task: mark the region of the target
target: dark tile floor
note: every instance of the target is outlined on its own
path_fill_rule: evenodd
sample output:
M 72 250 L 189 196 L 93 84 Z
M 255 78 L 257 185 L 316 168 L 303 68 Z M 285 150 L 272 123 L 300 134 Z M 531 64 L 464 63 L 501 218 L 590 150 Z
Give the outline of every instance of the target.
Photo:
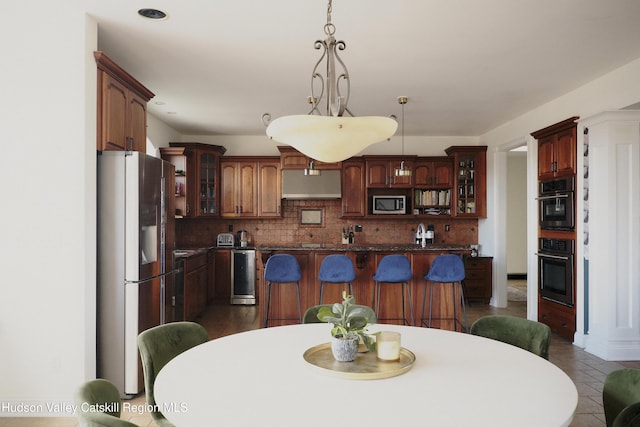
M 605 427 L 605 422 L 601 396 L 603 383 L 608 373 L 623 366 L 640 367 L 640 362 L 606 362 L 580 349 L 564 338 L 554 335 L 550 347 L 550 361 L 566 372 L 576 385 L 579 395 L 579 401 L 572 427 Z M 259 328 L 257 308 L 252 306 L 213 305 L 197 321 L 206 327 L 212 339 L 238 332 Z M 476 303 L 469 306 L 467 311 L 469 324 L 479 317 L 491 314 L 507 314 L 526 318 L 526 300 L 522 291 L 526 286 L 526 282 L 509 282 L 512 287 L 508 308 L 499 309 L 483 304 Z M 27 426 L 34 427 L 44 426 L 53 427 L 71 427 L 79 425 L 75 418 L 0 418 L 0 427 L 6 426 L 17 427 Z M 141 426 L 156 426 L 148 414 L 124 413 L 122 417 Z M 143 393 L 131 400 L 132 405 L 144 405 Z

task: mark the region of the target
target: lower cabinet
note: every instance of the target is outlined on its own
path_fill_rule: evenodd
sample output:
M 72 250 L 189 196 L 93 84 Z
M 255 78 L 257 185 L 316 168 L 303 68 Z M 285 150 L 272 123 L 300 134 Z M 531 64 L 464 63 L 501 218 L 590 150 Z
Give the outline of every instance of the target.
M 556 333 L 570 340 L 573 340 L 576 328 L 576 318 L 575 309 L 554 302 L 539 298 L 538 305 L 538 321 L 547 325 L 551 328 L 552 332 Z
M 465 277 L 463 284 L 463 288 L 466 300 L 478 300 L 488 304 L 492 295 L 492 257 L 464 257 Z
M 231 295 L 231 249 L 215 249 L 214 254 L 215 282 L 212 288 L 213 292 L 212 298 L 214 302 L 221 303 L 230 303 Z
M 193 320 L 201 314 L 206 307 L 208 275 L 207 254 L 203 253 L 185 258 L 184 263 L 183 296 L 183 320 Z

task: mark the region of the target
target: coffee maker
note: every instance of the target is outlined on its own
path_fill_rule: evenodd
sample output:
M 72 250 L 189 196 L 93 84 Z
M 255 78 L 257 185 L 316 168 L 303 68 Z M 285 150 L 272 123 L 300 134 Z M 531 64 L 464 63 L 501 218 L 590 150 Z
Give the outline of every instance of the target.
M 247 247 L 248 239 L 248 234 L 246 230 L 238 230 L 236 234 L 236 244 L 237 244 L 241 247 Z
M 434 225 L 428 225 L 427 228 L 425 235 L 426 235 L 426 242 L 427 244 L 431 244 L 435 243 L 435 234 Z

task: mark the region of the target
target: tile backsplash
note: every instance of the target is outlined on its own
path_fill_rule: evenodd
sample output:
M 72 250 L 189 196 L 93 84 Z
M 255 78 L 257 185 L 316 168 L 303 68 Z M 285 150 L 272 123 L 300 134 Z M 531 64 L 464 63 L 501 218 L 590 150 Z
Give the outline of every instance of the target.
M 181 219 L 176 221 L 177 247 L 200 247 L 215 246 L 218 233 L 228 232 L 231 226 L 233 234 L 239 230 L 246 230 L 249 234 L 251 246 L 308 243 L 318 243 L 332 245 L 340 245 L 342 229 L 357 225 L 361 225 L 363 232 L 355 232 L 355 244 L 413 244 L 415 231 L 419 223 L 435 226 L 435 243 L 442 245 L 465 245 L 478 243 L 477 219 L 459 219 L 430 217 L 394 219 L 374 217 L 360 218 L 341 218 L 341 200 L 282 200 L 283 218 L 237 219 Z M 322 214 L 322 223 L 318 225 L 314 224 L 301 224 L 301 212 L 305 210 L 319 210 Z M 312 218 L 317 217 L 316 212 L 312 212 Z

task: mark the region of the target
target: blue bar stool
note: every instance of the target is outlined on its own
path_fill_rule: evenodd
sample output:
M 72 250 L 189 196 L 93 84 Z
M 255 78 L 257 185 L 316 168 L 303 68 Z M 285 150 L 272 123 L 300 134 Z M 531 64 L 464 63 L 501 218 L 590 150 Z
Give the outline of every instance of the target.
M 320 281 L 320 295 L 319 304 L 323 304 L 323 293 L 325 283 L 337 284 L 346 283 L 348 284 L 349 294 L 352 295 L 352 282 L 356 276 L 352 261 L 348 256 L 339 254 L 333 254 L 325 257 L 322 262 L 319 271 L 318 278 Z
M 373 296 L 375 300 L 377 288 L 377 303 L 375 312 L 379 320 L 402 320 L 404 324 L 414 326 L 414 320 L 412 303 L 409 282 L 412 278 L 412 273 L 409 259 L 404 255 L 387 255 L 382 258 L 379 264 L 376 272 L 373 276 L 374 282 L 374 289 Z M 383 283 L 392 284 L 401 284 L 402 288 L 402 318 L 390 318 L 380 319 L 380 291 Z M 405 308 L 405 286 L 406 284 L 410 310 L 411 322 L 406 319 Z
M 432 320 L 454 320 L 454 331 L 457 331 L 457 326 L 459 323 L 464 331 L 468 333 L 468 327 L 466 311 L 466 306 L 463 292 L 462 281 L 465 277 L 464 263 L 459 255 L 451 254 L 444 254 L 436 257 L 433 262 L 428 273 L 425 276 L 425 292 L 423 296 L 421 319 L 420 326 L 431 327 Z M 433 301 L 433 283 L 450 284 L 453 301 L 453 317 L 432 317 Z M 427 288 L 429 288 L 430 300 L 428 323 L 424 317 Z M 459 302 L 461 303 L 463 312 L 463 322 L 458 319 L 457 307 Z M 456 287 L 459 291 L 459 299 L 456 298 Z
M 299 281 L 302 277 L 300 268 L 296 258 L 292 255 L 286 254 L 277 254 L 268 258 L 266 265 L 265 264 L 264 278 L 267 283 L 266 300 L 266 305 L 264 313 L 264 319 L 263 326 L 267 328 L 269 319 L 270 299 L 271 287 L 272 283 L 278 284 L 289 283 L 295 283 L 297 294 L 298 319 L 288 318 L 270 319 L 273 320 L 296 320 L 301 323 L 302 316 Z

